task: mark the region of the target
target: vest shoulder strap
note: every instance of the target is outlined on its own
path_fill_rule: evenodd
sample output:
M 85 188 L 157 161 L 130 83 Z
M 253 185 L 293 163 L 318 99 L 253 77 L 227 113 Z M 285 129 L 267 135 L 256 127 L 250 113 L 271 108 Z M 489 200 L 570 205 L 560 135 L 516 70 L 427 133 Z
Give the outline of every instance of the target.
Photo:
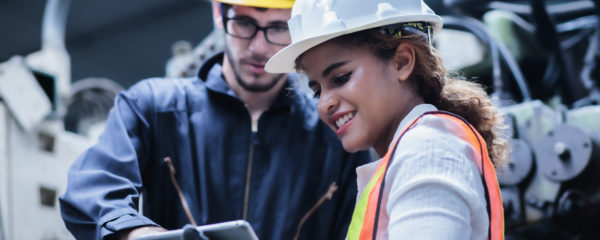
M 504 240 L 504 221 L 502 201 L 494 166 L 490 160 L 485 142 L 479 133 L 463 118 L 455 114 L 444 111 L 431 111 L 423 114 L 409 124 L 402 130 L 400 135 L 393 145 L 393 148 L 387 152 L 377 168 L 374 175 L 369 182 L 363 191 L 355 208 L 349 229 L 347 239 L 352 240 L 358 239 L 362 240 L 371 239 L 376 239 L 378 222 L 385 183 L 385 178 L 387 171 L 400 140 L 408 130 L 410 130 L 424 115 L 433 115 L 447 119 L 459 125 L 461 128 L 462 133 L 460 137 L 476 149 L 480 155 L 480 159 L 473 159 L 479 170 L 485 190 L 486 199 L 490 218 L 490 226 L 488 239 L 495 240 Z

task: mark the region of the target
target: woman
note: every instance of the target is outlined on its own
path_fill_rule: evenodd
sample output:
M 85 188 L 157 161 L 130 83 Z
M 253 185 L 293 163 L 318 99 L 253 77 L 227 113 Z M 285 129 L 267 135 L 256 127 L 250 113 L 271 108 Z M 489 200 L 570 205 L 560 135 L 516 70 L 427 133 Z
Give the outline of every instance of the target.
M 288 23 L 293 43 L 275 55 L 265 66 L 268 72 L 291 72 L 295 69 L 306 74 L 318 100 L 319 117 L 335 131 L 347 151 L 354 152 L 373 147 L 384 159 L 357 168 L 359 196 L 348 234 L 349 239 L 503 239 L 502 203 L 493 164 L 500 165 L 506 160 L 508 151 L 505 139 L 498 134 L 502 119 L 486 94 L 479 85 L 447 76 L 439 56 L 431 46 L 431 34 L 441 29 L 441 18 L 435 14 L 420 0 L 377 1 L 371 0 L 321 1 L 297 0 L 292 11 L 292 17 Z

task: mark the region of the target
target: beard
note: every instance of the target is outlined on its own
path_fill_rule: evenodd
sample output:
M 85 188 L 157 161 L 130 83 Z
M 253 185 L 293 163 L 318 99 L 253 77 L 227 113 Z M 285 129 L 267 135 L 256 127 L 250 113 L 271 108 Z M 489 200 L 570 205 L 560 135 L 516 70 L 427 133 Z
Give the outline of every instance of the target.
M 232 67 L 237 83 L 245 90 L 251 92 L 265 92 L 271 90 L 279 81 L 285 74 L 278 74 L 274 76 L 266 83 L 252 83 L 245 79 L 240 75 L 240 71 L 239 66 L 232 58 L 232 54 L 230 49 L 225 45 L 225 54 L 229 62 Z M 267 57 L 260 55 L 253 54 L 246 60 L 252 62 L 265 62 L 269 59 Z M 253 77 L 257 78 L 260 76 L 255 76 Z

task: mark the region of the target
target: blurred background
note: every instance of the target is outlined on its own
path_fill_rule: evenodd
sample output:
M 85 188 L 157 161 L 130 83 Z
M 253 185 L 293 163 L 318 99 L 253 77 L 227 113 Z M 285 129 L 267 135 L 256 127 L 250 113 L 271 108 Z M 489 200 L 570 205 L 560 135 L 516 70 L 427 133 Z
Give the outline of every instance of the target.
M 210 2 L 205 0 L 85 1 L 57 0 L 0 0 L 0 239 L 72 239 L 61 220 L 57 197 L 65 190 L 67 169 L 75 158 L 96 140 L 116 94 L 142 79 L 152 77 L 192 77 L 203 59 L 222 49 L 222 33 L 213 30 Z M 424 0 L 439 14 L 444 16 L 445 29 L 434 38 L 434 45 L 441 53 L 447 68 L 470 80 L 483 84 L 507 118 L 513 151 L 510 164 L 498 171 L 505 209 L 506 239 L 597 239 L 600 229 L 600 98 L 599 50 L 600 45 L 599 0 Z
M 83 79 L 93 77 L 109 78 L 124 87 L 128 87 L 140 79 L 165 75 L 165 63 L 172 55 L 171 47 L 176 41 L 185 40 L 195 44 L 201 41 L 212 29 L 212 19 L 210 2 L 199 0 L 155 0 L 133 1 L 101 0 L 88 0 L 86 1 L 71 1 L 67 15 L 65 37 L 66 47 L 71 58 L 71 77 L 73 82 Z M 27 55 L 41 49 L 41 32 L 44 9 L 46 0 L 1 0 L 0 5 L 0 61 L 4 62 L 14 55 Z

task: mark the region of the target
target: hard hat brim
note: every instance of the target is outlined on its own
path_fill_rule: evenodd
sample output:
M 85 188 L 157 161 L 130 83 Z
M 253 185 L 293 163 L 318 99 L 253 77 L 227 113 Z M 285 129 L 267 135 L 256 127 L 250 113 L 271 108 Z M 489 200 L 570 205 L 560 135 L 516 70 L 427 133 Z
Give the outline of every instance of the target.
M 295 72 L 295 64 L 296 58 L 305 52 L 318 45 L 336 37 L 364 30 L 387 25 L 396 23 L 409 22 L 416 22 L 420 21 L 429 22 L 433 27 L 433 32 L 436 33 L 442 28 L 442 21 L 441 17 L 431 14 L 433 15 L 406 15 L 385 19 L 360 26 L 354 27 L 344 30 L 311 37 L 292 43 L 278 52 L 272 57 L 270 59 L 265 66 L 265 71 L 272 73 L 291 73 Z

